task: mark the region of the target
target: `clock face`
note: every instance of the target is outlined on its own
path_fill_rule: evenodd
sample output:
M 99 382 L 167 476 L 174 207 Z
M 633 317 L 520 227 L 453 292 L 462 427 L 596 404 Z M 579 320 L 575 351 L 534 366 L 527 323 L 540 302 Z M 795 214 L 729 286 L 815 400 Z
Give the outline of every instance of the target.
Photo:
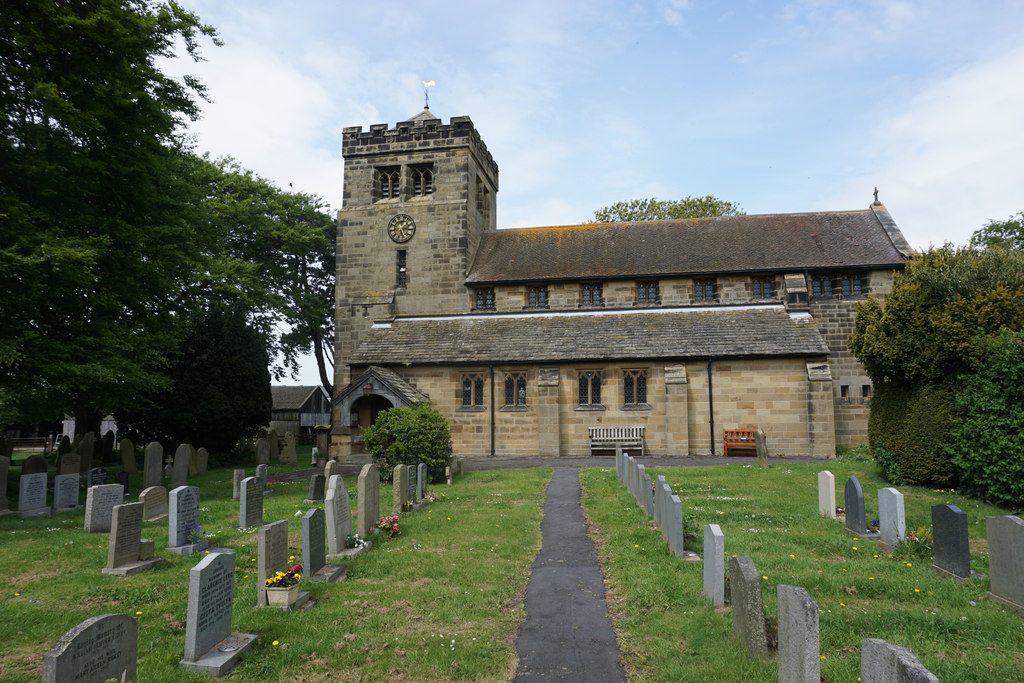
M 404 214 L 394 215 L 389 222 L 387 230 L 390 237 L 395 243 L 402 243 L 406 242 L 412 238 L 415 232 L 416 226 L 411 216 Z

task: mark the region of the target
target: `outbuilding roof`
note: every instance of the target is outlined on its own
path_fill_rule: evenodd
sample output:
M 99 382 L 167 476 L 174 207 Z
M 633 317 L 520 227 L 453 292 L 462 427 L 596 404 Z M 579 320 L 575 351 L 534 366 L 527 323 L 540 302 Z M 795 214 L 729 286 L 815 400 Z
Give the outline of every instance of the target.
M 277 411 L 287 410 L 292 411 L 300 410 L 314 392 L 319 391 L 326 393 L 322 387 L 318 385 L 312 386 L 286 386 L 279 385 L 271 387 L 272 397 L 272 410 Z

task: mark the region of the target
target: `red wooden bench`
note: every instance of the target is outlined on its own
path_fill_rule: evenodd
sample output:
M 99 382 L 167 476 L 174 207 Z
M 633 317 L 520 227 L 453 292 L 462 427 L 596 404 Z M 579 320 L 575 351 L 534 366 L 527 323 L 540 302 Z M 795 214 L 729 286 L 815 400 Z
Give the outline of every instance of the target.
M 755 436 L 755 430 L 751 429 L 724 429 L 724 454 L 727 458 L 731 455 L 738 455 L 737 451 L 749 451 L 749 455 L 756 455 L 757 451 Z

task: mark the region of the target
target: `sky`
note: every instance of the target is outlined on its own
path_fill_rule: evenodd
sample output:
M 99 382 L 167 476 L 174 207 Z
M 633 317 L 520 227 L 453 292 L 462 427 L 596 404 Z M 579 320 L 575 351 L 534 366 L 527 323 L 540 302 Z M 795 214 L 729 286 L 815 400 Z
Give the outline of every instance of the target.
M 967 243 L 974 229 L 1024 210 L 1024 0 L 839 1 L 563 0 L 388 2 L 241 0 L 179 0 L 217 31 L 224 46 L 202 45 L 203 62 L 176 59 L 166 64 L 168 73 L 197 75 L 210 91 L 200 120 L 187 126 L 197 151 L 231 158 L 282 188 L 319 195 L 334 211 L 341 207 L 343 185 L 342 128 L 408 120 L 424 108 L 424 81 L 436 81 L 429 91 L 431 113 L 445 120 L 469 115 L 499 167 L 498 228 L 585 223 L 596 209 L 621 200 L 711 195 L 739 204 L 748 214 L 864 209 L 872 202 L 874 187 L 913 248 Z M 317 384 L 314 362 L 308 361 L 294 383 Z

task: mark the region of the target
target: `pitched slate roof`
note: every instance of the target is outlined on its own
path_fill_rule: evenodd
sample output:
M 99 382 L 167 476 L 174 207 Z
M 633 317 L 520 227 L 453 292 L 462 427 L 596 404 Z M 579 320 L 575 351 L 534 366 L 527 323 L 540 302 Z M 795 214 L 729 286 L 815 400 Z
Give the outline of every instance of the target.
M 499 230 L 484 233 L 466 282 L 470 284 L 619 278 L 749 272 L 821 270 L 874 267 L 901 268 L 912 251 L 883 205 L 859 211 L 730 216 L 696 219 Z
M 272 386 L 272 410 L 276 411 L 285 410 L 300 410 L 310 396 L 318 389 L 322 391 L 322 387 L 317 386 Z
M 671 359 L 826 355 L 830 350 L 809 318 L 792 319 L 780 305 L 755 307 L 646 310 L 642 312 L 623 311 L 461 316 L 422 318 L 397 318 L 390 324 L 374 324 L 349 361 L 353 365 L 396 365 L 415 364 L 543 362 L 648 359 Z

